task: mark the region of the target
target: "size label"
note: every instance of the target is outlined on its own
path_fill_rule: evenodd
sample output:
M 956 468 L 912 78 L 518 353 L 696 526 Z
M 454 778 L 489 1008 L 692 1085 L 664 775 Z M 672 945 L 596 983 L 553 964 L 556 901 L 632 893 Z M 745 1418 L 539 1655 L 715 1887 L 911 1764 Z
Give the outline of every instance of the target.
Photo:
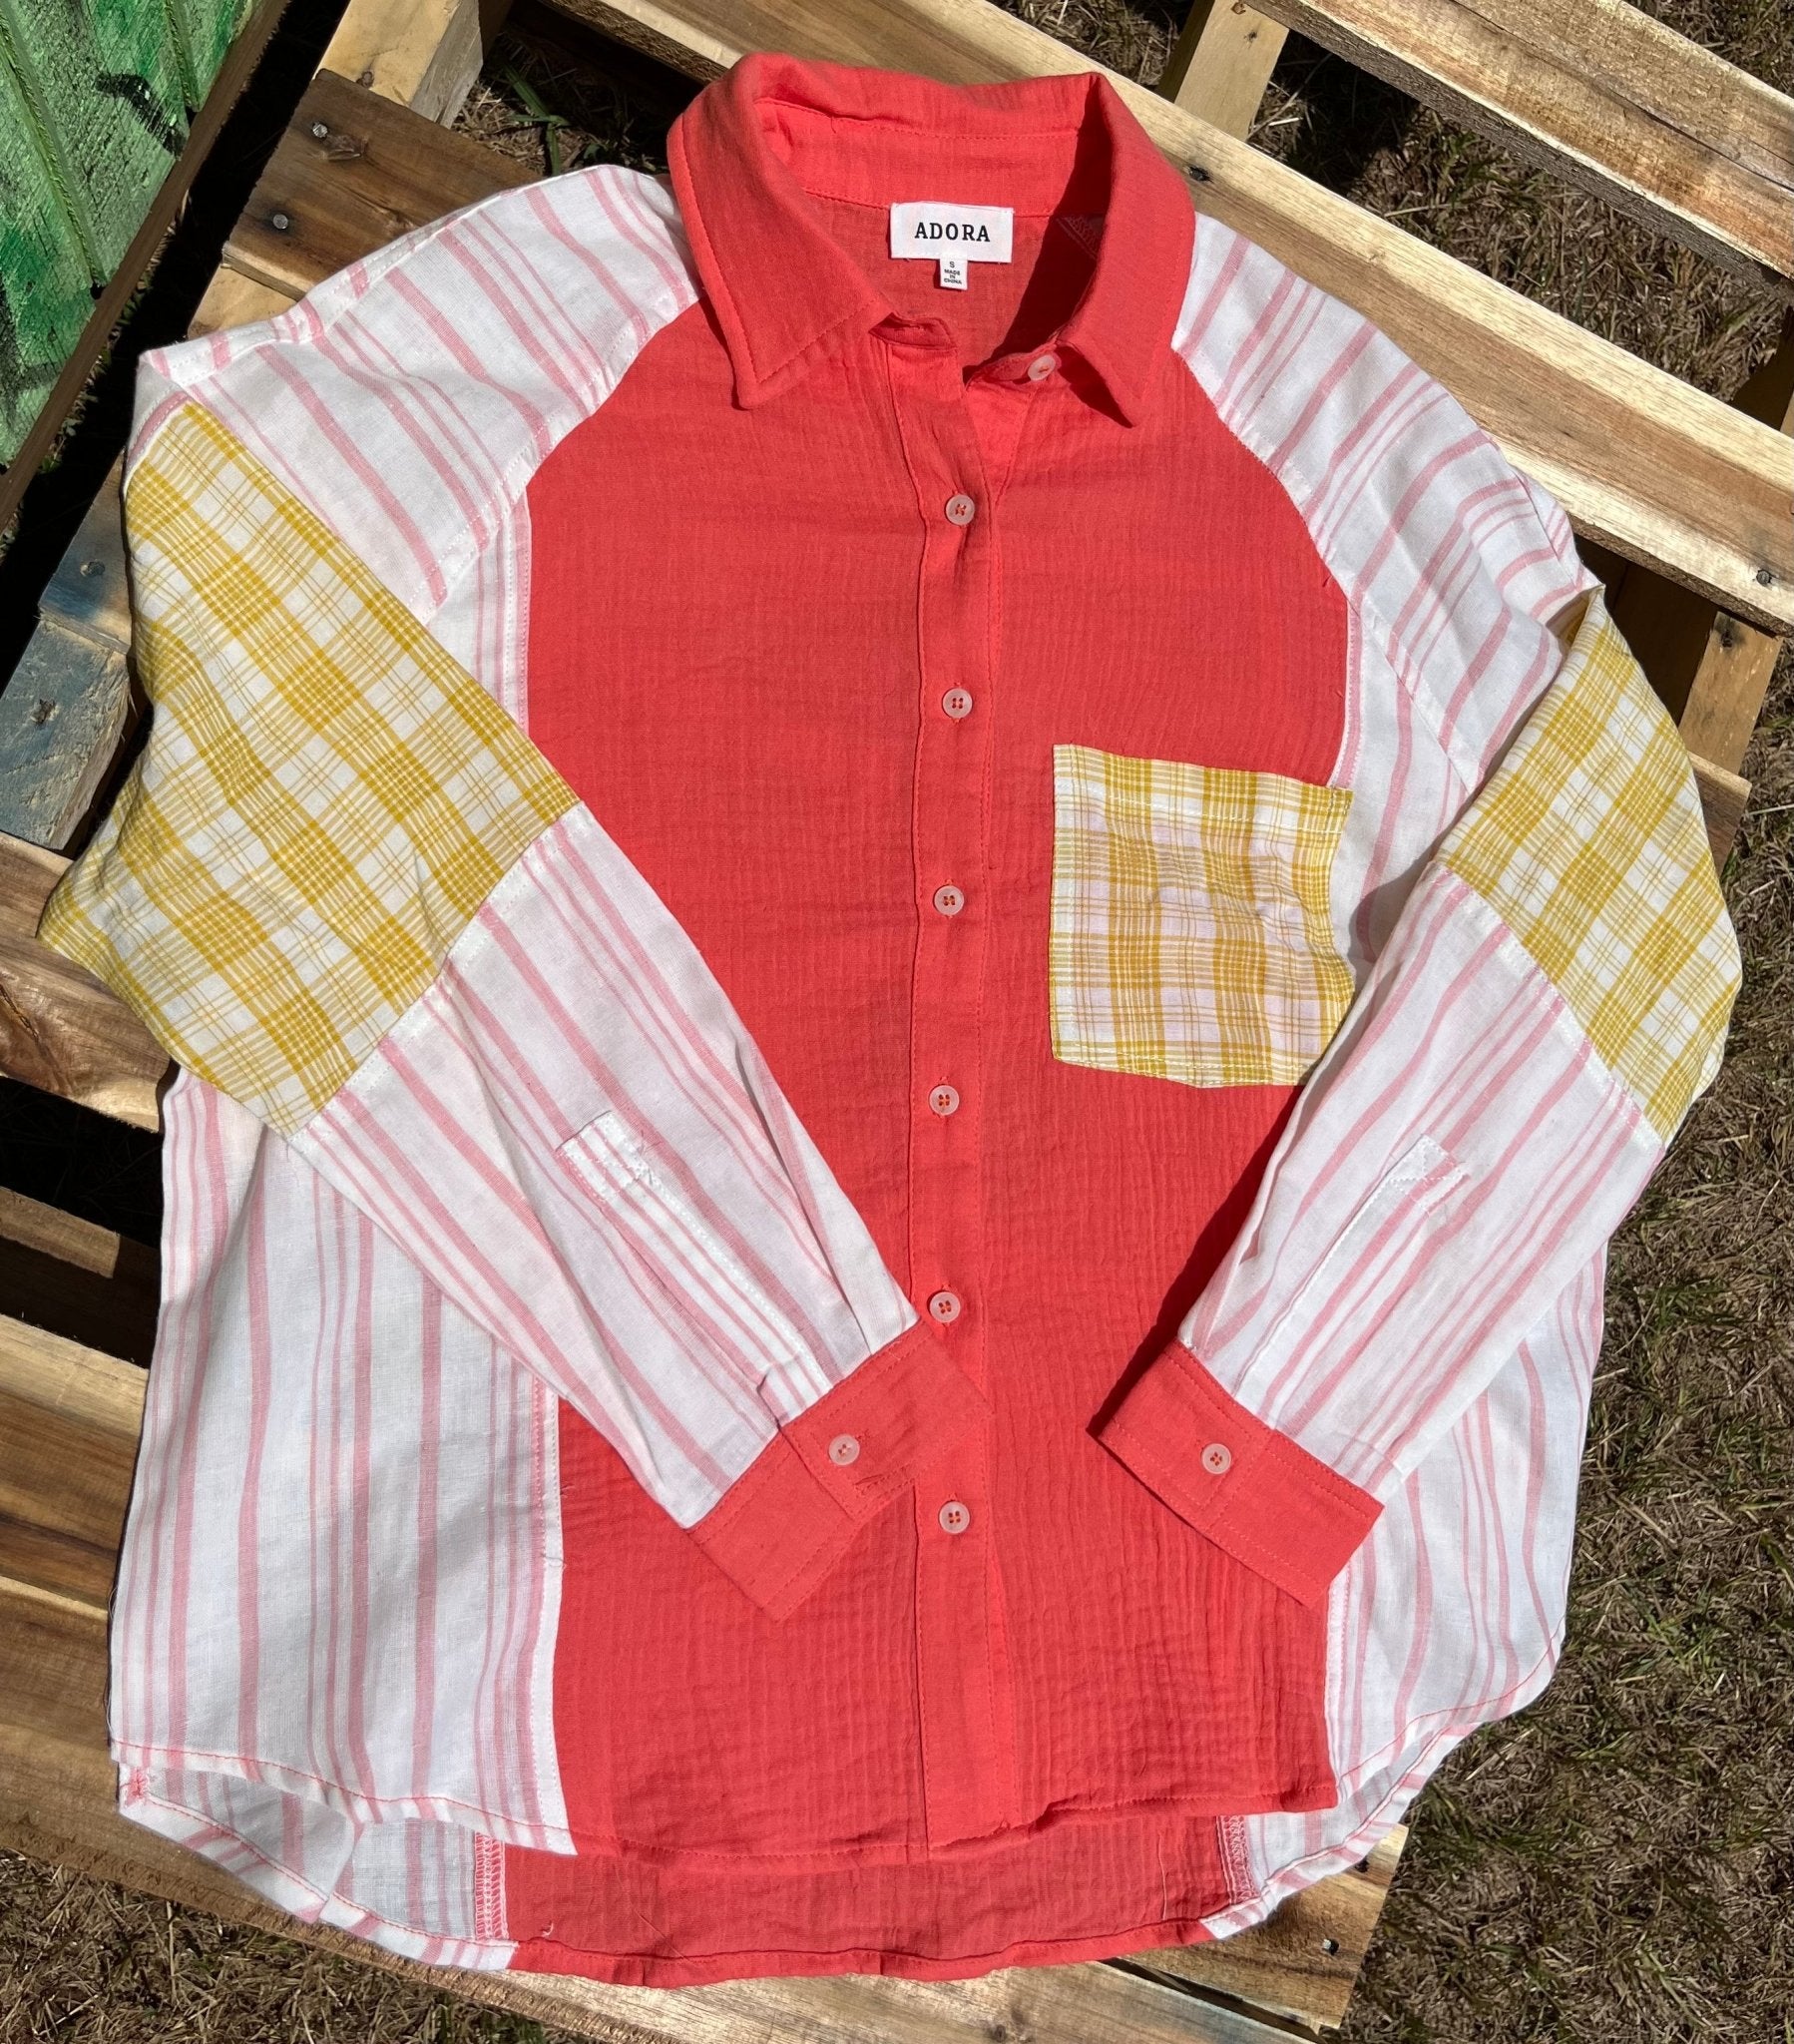
M 890 211 L 890 252 L 893 257 L 1010 262 L 1013 251 L 1013 208 L 956 205 L 943 202 L 909 202 L 894 204 Z

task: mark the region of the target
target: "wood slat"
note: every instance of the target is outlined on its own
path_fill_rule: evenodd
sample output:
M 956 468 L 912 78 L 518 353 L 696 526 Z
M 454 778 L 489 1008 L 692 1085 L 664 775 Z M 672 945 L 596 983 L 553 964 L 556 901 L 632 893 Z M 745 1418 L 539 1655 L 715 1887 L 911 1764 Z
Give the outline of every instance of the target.
M 1358 1867 L 1290 1896 L 1242 1949 L 1237 1938 L 1165 1953 L 1143 1953 L 1134 1963 L 1154 1972 L 1197 1982 L 1304 2022 L 1336 2025 L 1343 2020 L 1407 1839 L 1406 1826 L 1398 1826 L 1384 1837 Z
M 69 861 L 11 837 L 0 835 L 0 1072 L 145 1129 L 159 1128 L 159 1085 L 169 1069 L 168 1059 L 132 1011 L 94 978 L 38 941 L 34 932 L 45 901 Z
M 1287 34 L 1283 24 L 1236 0 L 1194 0 L 1155 90 L 1195 117 L 1237 138 L 1249 134 Z
M 353 0 L 326 49 L 320 68 L 348 79 L 445 126 L 454 121 L 478 77 L 486 46 L 508 12 L 506 0 Z
M 1196 204 L 1261 244 L 1303 275 L 1363 311 L 1451 389 L 1516 462 L 1554 493 L 1582 533 L 1707 595 L 1738 616 L 1776 632 L 1794 627 L 1794 444 L 1341 198 L 1115 73 L 1110 80 L 1171 160 L 1201 173 Z M 890 66 L 961 83 L 1093 69 L 1083 55 L 984 0 L 835 0 L 825 9 L 803 0 L 555 0 L 562 9 L 697 77 L 713 76 L 750 48 L 778 48 L 812 58 Z
M 33 1597 L 75 1606 L 104 1619 L 115 1573 L 141 1422 L 145 1373 L 132 1365 L 17 1320 L 0 1315 L 0 1580 Z
M 157 1250 L 0 1186 L 0 1300 L 11 1317 L 132 1363 L 148 1364 L 153 1349 L 159 1297 L 159 1260 Z
M 68 850 L 82 835 L 142 711 L 129 676 L 130 606 L 120 491 L 122 462 L 114 463 L 39 603 L 40 622 L 0 696 L 0 831 L 54 851 Z
M 229 266 L 262 285 L 297 295 L 316 281 L 413 229 L 500 189 L 531 182 L 528 168 L 324 70 L 313 80 L 225 246 Z
M 1624 0 L 1262 0 L 1267 14 L 1470 128 L 1736 272 L 1786 291 L 1794 274 L 1794 100 L 1669 29 Z
M 222 1914 L 310 1937 L 199 1858 L 169 1849 L 113 1812 L 114 1779 L 104 1759 L 104 1623 L 142 1416 L 145 1373 L 40 1331 L 0 1319 L 0 1840 Z M 1230 1993 L 1316 2021 L 1337 2019 L 1376 1909 L 1401 1843 L 1393 1834 L 1369 1874 L 1343 1876 L 1314 1886 L 1265 1925 L 1221 1945 L 1147 1954 L 1126 1969 L 1105 1964 L 1004 1970 L 973 1981 L 925 1983 L 855 1976 L 747 1981 L 689 1990 L 625 1989 L 554 1977 L 437 1974 L 458 1993 L 596 2037 L 632 2036 L 674 2044 L 739 2044 L 746 2038 L 806 2044 L 977 2044 L 997 2035 L 1037 2044 L 1123 2044 L 1187 2038 L 1209 2044 L 1265 2044 L 1288 2033 L 1188 1992 L 1189 1985 L 1214 1979 Z M 344 1939 L 331 1947 L 367 1960 L 369 1948 Z M 1331 1963 L 1314 1963 L 1327 1939 L 1341 1947 Z
M 1709 609 L 1687 593 L 1631 569 L 1617 591 L 1613 614 L 1624 632 L 1656 652 L 1659 667 L 1653 674 L 1690 749 L 1726 768 L 1741 768 L 1780 650 L 1779 640 Z M 1745 384 L 1732 402 L 1740 409 L 1789 435 L 1794 435 L 1794 308 L 1789 308 L 1777 350 Z

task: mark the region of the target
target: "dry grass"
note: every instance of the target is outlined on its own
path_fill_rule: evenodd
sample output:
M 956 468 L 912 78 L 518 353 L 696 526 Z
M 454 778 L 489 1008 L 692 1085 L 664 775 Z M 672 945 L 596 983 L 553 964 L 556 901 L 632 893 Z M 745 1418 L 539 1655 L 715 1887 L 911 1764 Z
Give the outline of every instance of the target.
M 1414 1806 L 1412 1839 L 1344 2038 L 1414 2044 L 1788 2044 L 1794 2033 L 1794 659 L 1785 658 L 1750 761 L 1754 804 L 1725 877 L 1748 968 L 1725 1071 L 1612 1248 L 1603 1353 L 1584 1478 L 1568 1650 L 1558 1678 L 1538 1706 L 1461 1747 Z M 1773 301 L 1292 37 L 1253 140 L 1463 258 L 1706 388 L 1729 392 L 1769 347 L 1779 315 Z M 540 2037 L 534 2025 L 482 2014 L 294 1946 L 12 1860 L 0 1892 L 0 2038 L 171 2044 L 271 2037 L 334 2044 Z M 503 37 L 461 125 L 542 170 L 604 159 L 654 166 L 680 89 L 637 71 L 622 90 L 592 83 L 577 36 L 570 46 L 526 0 L 515 17 L 532 35 Z M 1157 75 L 1180 9 L 1142 0 L 1013 0 L 1015 11 L 1141 80 Z M 1794 0 L 1690 0 L 1649 10 L 1785 90 L 1794 91 Z

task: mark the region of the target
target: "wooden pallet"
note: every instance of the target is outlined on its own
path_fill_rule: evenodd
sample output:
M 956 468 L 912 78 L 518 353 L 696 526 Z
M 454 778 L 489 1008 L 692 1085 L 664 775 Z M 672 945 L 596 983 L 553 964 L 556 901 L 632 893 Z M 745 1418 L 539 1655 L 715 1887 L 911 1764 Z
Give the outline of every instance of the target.
M 1156 94 L 1114 80 L 1167 155 L 1195 179 L 1197 201 L 1378 320 L 1565 503 L 1635 647 L 1689 743 L 1720 861 L 1748 793 L 1738 774 L 1781 633 L 1794 626 L 1794 318 L 1775 358 L 1728 407 L 1506 290 L 1242 145 L 1289 24 L 1745 273 L 1788 284 L 1794 105 L 1611 0 L 1330 0 L 1324 5 L 1197 0 Z M 117 1817 L 103 1742 L 104 1625 L 142 1400 L 141 1356 L 154 1309 L 154 1266 L 117 1239 L 16 1197 L 1 1200 L 0 1362 L 0 1841 L 227 1916 L 303 1936 L 369 1964 L 425 1973 L 334 1933 L 303 1931 L 217 1870 Z M 990 2037 L 1261 2040 L 1341 2020 L 1401 1847 L 1399 1831 L 1361 1868 L 1295 1896 L 1265 1926 L 1224 1943 L 1110 1965 L 1015 1970 L 970 1983 L 923 1984 L 853 1978 L 657 1992 L 510 1976 L 430 1975 L 458 1993 L 596 2037 L 847 2040 Z M 0 1071 L 152 1130 L 167 1061 L 127 1009 L 33 938 L 38 909 L 104 802 L 135 721 L 116 471 L 46 597 L 39 631 L 0 703 Z M 497 15 L 490 0 L 356 0 L 230 239 L 194 330 L 261 317 L 387 239 L 524 176 L 519 167 L 434 124 L 459 105 Z M 568 21 L 699 81 L 758 46 L 974 81 L 1090 67 L 1073 51 L 982 0 L 551 0 Z M 1504 35 L 1502 66 L 1490 64 L 1489 22 Z

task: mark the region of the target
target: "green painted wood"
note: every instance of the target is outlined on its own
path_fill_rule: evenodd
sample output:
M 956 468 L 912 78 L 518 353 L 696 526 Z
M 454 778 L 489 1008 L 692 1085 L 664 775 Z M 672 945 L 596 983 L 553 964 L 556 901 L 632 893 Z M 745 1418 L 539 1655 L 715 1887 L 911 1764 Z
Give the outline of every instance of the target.
M 13 72 L 0 61 L 0 462 L 12 460 L 68 357 L 77 345 L 92 306 L 90 270 L 82 245 L 42 151 L 35 124 Z
M 187 135 L 187 115 L 174 41 L 159 0 L 0 0 L 0 61 L 10 67 L 36 124 L 39 143 L 82 244 L 93 283 L 102 285 L 114 274 Z
M 189 109 L 201 106 L 235 34 L 252 9 L 255 0 L 165 0 Z

